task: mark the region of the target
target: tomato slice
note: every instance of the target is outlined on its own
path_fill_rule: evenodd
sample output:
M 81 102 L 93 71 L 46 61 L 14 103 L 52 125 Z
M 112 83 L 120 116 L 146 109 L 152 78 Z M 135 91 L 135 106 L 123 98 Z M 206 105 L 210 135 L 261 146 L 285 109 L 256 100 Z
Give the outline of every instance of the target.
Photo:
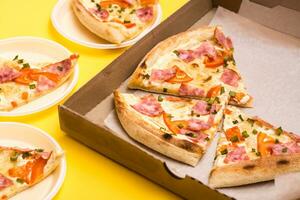
M 270 154 L 271 152 L 271 144 L 272 146 L 275 142 L 275 140 L 271 137 L 264 133 L 260 132 L 257 136 L 257 146 L 258 152 L 259 152 L 261 156 L 266 156 Z
M 29 95 L 28 92 L 23 92 L 21 96 L 21 97 L 23 100 L 27 100 Z
M 159 1 L 157 0 L 140 0 L 141 5 L 144 6 L 153 5 L 157 3 Z
M 218 86 L 213 86 L 208 92 L 206 96 L 209 98 L 217 97 L 220 93 L 221 89 L 221 85 L 216 85 Z
M 224 114 L 230 115 L 232 112 L 230 109 L 226 108 L 225 107 Z
M 170 79 L 168 80 L 167 81 L 167 82 L 172 83 L 184 83 L 192 81 L 193 79 L 189 76 L 177 66 L 174 66 L 176 70 L 176 75 Z
M 212 59 L 207 57 L 205 58 L 204 63 L 207 68 L 216 68 L 224 64 L 224 60 L 223 56 L 218 56 L 216 59 Z
M 57 83 L 58 81 L 59 83 L 60 78 L 59 80 L 59 75 L 53 73 L 47 72 L 35 72 L 37 73 L 33 73 L 29 74 L 30 79 L 36 81 L 38 80 L 39 76 L 45 76 L 52 81 Z
M 125 1 L 119 0 L 108 0 L 106 1 L 101 1 L 100 4 L 101 8 L 107 8 L 111 5 L 114 4 L 118 5 L 122 8 L 126 8 L 130 7 L 130 4 L 126 3 Z
M 243 138 L 239 128 L 237 127 L 239 126 L 235 126 L 231 128 L 226 130 L 225 133 L 227 140 L 232 142 L 233 143 L 237 143 L 244 140 L 244 138 Z
M 163 118 L 165 123 L 171 132 L 175 134 L 179 134 L 180 133 L 180 129 L 187 128 L 188 124 L 188 122 L 184 120 L 182 120 L 172 121 L 170 115 L 171 117 L 171 115 L 164 112 L 163 114 Z

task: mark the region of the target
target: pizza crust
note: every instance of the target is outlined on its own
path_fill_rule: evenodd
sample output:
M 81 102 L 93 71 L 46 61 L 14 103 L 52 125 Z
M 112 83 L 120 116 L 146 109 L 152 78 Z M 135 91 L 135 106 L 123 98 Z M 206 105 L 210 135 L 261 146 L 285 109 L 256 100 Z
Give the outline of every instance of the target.
M 145 24 L 145 26 L 135 31 L 128 29 L 122 25 L 114 22 L 103 22 L 94 16 L 84 7 L 80 1 L 81 0 L 73 0 L 72 3 L 72 7 L 75 14 L 79 20 L 85 27 L 98 36 L 112 43 L 119 44 L 127 40 L 131 39 L 135 37 L 143 31 L 146 27 L 152 25 L 155 20 L 157 17 L 157 10 L 156 6 L 153 6 L 154 12 L 153 21 L 152 19 L 150 23 Z
M 199 160 L 203 155 L 203 149 L 199 146 L 193 143 L 186 140 L 180 140 L 173 137 L 169 139 L 163 138 L 164 132 L 152 125 L 146 122 L 136 112 L 136 111 L 127 104 L 122 96 L 119 91 L 115 91 L 114 93 L 116 110 L 119 119 L 123 127 L 130 137 L 139 142 L 167 156 L 184 163 L 194 166 L 196 166 Z
M 297 154 L 289 155 L 271 156 L 265 157 L 255 160 L 244 161 L 239 163 L 235 163 L 218 167 L 213 168 L 210 174 L 209 181 L 209 186 L 213 188 L 219 188 L 237 186 L 254 183 L 265 181 L 272 180 L 277 176 L 289 172 L 293 172 L 300 171 L 300 153 Z

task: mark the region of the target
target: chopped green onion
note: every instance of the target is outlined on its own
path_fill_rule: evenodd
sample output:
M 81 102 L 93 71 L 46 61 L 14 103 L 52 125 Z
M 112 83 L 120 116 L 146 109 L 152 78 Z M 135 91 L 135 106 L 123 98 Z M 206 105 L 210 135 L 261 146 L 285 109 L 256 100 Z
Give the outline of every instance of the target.
M 167 88 L 163 88 L 163 92 L 167 92 L 169 90 Z
M 236 92 L 232 91 L 231 92 L 230 90 L 229 95 L 232 97 L 236 96 Z
M 163 98 L 160 94 L 158 97 L 158 101 L 161 102 L 163 101 Z
M 275 142 L 276 145 L 277 143 L 278 145 L 279 141 L 276 137 Z
M 20 64 L 21 64 L 25 61 L 23 59 L 19 59 L 17 62 Z
M 239 139 L 236 135 L 230 138 L 231 143 L 232 142 L 238 142 L 239 140 Z
M 96 6 L 99 11 L 101 10 L 101 8 L 100 4 L 97 3 Z
M 36 152 L 44 152 L 44 149 L 38 148 L 40 149 L 35 149 Z
M 286 153 L 288 150 L 288 148 L 286 147 L 282 149 L 282 153 Z
M 178 124 L 177 127 L 181 129 L 184 127 L 182 124 Z
M 29 87 L 31 89 L 35 89 L 36 87 L 36 85 L 34 84 L 30 84 Z
M 252 152 L 256 152 L 256 149 L 254 148 L 252 148 Z
M 23 160 L 24 159 L 30 156 L 31 156 L 30 152 L 24 152 L 22 155 Z
M 261 156 L 261 153 L 260 152 L 256 152 L 256 156 Z
M 24 180 L 19 178 L 17 178 L 16 181 L 17 182 L 21 184 L 25 183 L 24 182 Z
M 187 133 L 184 135 L 195 138 L 198 136 L 196 134 L 192 133 Z
M 242 132 L 243 137 L 245 138 L 249 137 L 249 135 L 246 130 Z
M 243 117 L 241 115 L 237 116 L 239 117 L 241 121 L 244 121 Z
M 252 132 L 255 136 L 258 132 L 255 128 Z
M 13 61 L 18 60 L 18 55 L 16 55 L 13 59 Z
M 168 139 L 167 140 L 172 138 L 172 135 L 167 133 L 166 132 L 163 136 L 164 139 Z
M 130 14 L 134 14 L 136 11 L 134 8 L 130 13 Z
M 247 122 L 250 123 L 252 127 L 253 127 L 255 120 L 254 120 L 250 118 L 249 119 L 248 117 Z
M 30 67 L 29 63 L 25 63 L 25 65 L 24 63 L 22 69 L 29 68 L 30 68 Z
M 124 23 L 131 23 L 131 21 L 129 20 L 124 20 Z
M 233 124 L 237 124 L 238 122 L 238 120 L 236 120 L 232 121 Z
M 150 75 L 148 74 L 143 74 L 142 77 L 144 79 L 150 79 Z
M 223 87 L 221 87 L 221 91 L 220 94 L 226 93 L 225 92 L 225 88 Z
M 180 55 L 179 51 L 175 50 L 172 52 L 178 56 Z
M 225 149 L 220 152 L 222 156 L 223 155 L 224 155 L 228 153 L 228 151 L 229 150 Z
M 15 162 L 13 161 L 17 161 L 19 154 L 20 153 L 14 152 L 14 154 L 10 157 L 10 161 Z
M 281 135 L 283 131 L 282 127 L 278 127 L 276 130 L 276 134 L 279 135 Z
M 210 140 L 209 137 L 206 137 L 205 140 L 208 141 Z

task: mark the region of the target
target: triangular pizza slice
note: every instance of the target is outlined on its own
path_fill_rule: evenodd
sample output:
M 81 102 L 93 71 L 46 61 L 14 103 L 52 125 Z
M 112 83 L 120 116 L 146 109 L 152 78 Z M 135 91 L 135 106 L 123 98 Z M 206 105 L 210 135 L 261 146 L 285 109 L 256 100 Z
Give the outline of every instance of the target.
M 218 142 L 214 166 L 211 172 L 209 182 L 210 186 L 215 188 L 236 186 L 270 180 L 281 174 L 291 172 L 300 171 L 300 136 L 289 132 L 284 131 L 281 127 L 276 127 L 257 117 L 250 117 L 237 108 L 232 106 L 227 106 L 224 111 L 225 115 L 223 127 L 223 131 Z
M 55 170 L 59 163 L 60 157 L 57 152 L 53 151 L 48 152 L 43 149 L 35 149 L 11 147 L 0 146 L 0 199 L 7 199 L 23 191 L 36 184 L 45 178 L 49 175 Z
M 221 121 L 226 100 L 228 97 L 224 94 L 213 99 L 199 100 L 162 95 L 145 93 L 138 93 L 134 94 L 122 93 L 115 91 L 114 94 L 116 110 L 120 121 L 123 127 L 129 135 L 135 140 L 165 155 L 174 159 L 190 165 L 195 166 L 203 155 L 215 134 Z
M 199 28 L 194 30 L 181 33 L 171 37 L 160 43 L 150 51 L 139 65 L 130 80 L 128 87 L 132 89 L 139 89 L 159 93 L 169 94 L 179 96 L 184 96 L 196 98 L 205 98 L 211 91 L 215 92 L 219 92 L 221 87 L 225 87 L 226 91 L 230 94 L 230 104 L 245 107 L 251 107 L 252 103 L 252 97 L 247 93 L 240 73 L 236 65 L 233 55 L 234 51 L 231 39 L 223 34 L 220 26 L 215 27 L 209 27 Z
M 18 56 L 15 57 L 11 60 L 4 59 L 0 59 L 0 111 L 9 111 L 28 103 L 39 97 L 40 97 L 54 90 L 64 83 L 72 74 L 74 70 L 78 58 L 78 54 L 73 54 L 68 58 L 59 62 L 45 65 L 42 66 L 38 65 L 34 66 L 26 62 Z

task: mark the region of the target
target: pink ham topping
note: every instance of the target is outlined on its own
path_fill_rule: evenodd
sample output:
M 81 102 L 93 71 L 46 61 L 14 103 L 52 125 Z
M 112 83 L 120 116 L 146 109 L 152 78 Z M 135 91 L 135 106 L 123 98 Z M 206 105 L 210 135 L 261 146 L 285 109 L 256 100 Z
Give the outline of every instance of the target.
M 187 84 L 182 83 L 179 89 L 179 94 L 185 96 L 193 96 L 204 97 L 205 95 L 205 91 L 203 89 L 191 86 Z
M 167 69 L 153 69 L 151 74 L 150 79 L 152 81 L 164 81 L 168 80 L 172 78 L 176 75 L 176 68 L 174 67 Z
M 157 100 L 153 95 L 150 95 L 142 97 L 140 102 L 132 106 L 134 109 L 142 114 L 152 117 L 160 116 L 163 112 L 163 110 L 160 104 Z
M 229 50 L 233 48 L 233 46 L 232 41 L 230 37 L 225 37 L 224 33 L 222 32 L 220 28 L 216 28 L 214 33 L 214 37 L 215 37 L 218 43 L 226 49 Z
M 189 62 L 193 61 L 195 59 L 203 56 L 207 56 L 214 59 L 217 57 L 217 53 L 213 45 L 210 43 L 206 41 L 207 42 L 203 42 L 197 49 L 193 50 L 178 50 L 176 51 L 179 58 L 183 60 L 183 61 L 188 63 Z
M 41 92 L 52 89 L 53 88 L 57 85 L 56 83 L 49 79 L 45 76 L 39 76 L 37 83 L 37 91 Z
M 99 18 L 103 20 L 104 20 L 108 19 L 109 15 L 109 12 L 107 10 L 103 9 L 99 10 L 100 9 L 95 9 L 92 8 L 88 10 Z
M 209 129 L 212 126 L 206 122 L 205 122 L 201 120 L 195 119 L 191 119 L 189 120 L 188 121 L 188 129 L 194 131 L 201 131 Z
M 249 160 L 249 158 L 247 154 L 246 153 L 245 147 L 241 146 L 243 147 L 239 147 L 233 148 L 235 149 L 229 152 L 224 160 L 224 163 L 237 162 L 235 161 Z
M 153 16 L 154 16 L 153 7 L 143 7 L 145 8 L 141 8 L 136 11 L 136 13 L 139 19 L 143 22 L 147 22 L 151 20 L 152 20 Z
M 135 0 L 122 0 L 125 2 L 130 5 L 133 5 L 135 2 Z
M 192 110 L 194 114 L 201 115 L 206 115 L 210 113 L 208 109 L 208 103 L 205 101 L 200 100 L 193 106 Z
M 14 184 L 13 183 L 10 179 L 9 179 L 0 173 L 0 191 Z
M 46 66 L 42 68 L 42 71 L 46 72 L 50 72 L 51 73 L 56 74 L 60 77 L 62 77 L 69 73 L 72 68 L 72 63 L 71 59 L 66 59 L 62 61 L 57 63 Z
M 300 148 L 299 144 L 293 141 L 294 142 L 291 142 L 283 144 L 274 144 L 272 147 L 272 154 L 275 155 L 291 154 L 296 153 L 300 153 Z
M 224 83 L 234 87 L 238 87 L 238 82 L 240 78 L 238 74 L 234 71 L 230 69 L 225 69 L 221 77 L 221 81 L 224 82 Z
M 206 139 L 210 137 L 206 134 L 201 132 L 197 132 L 185 129 L 180 129 L 180 132 L 178 133 L 186 135 L 192 138 L 192 141 L 196 143 L 202 143 L 202 144 L 207 142 Z
M 18 71 L 12 68 L 4 66 L 5 67 L 1 67 L 0 70 L 0 83 L 3 83 L 11 81 L 19 76 L 21 74 Z

